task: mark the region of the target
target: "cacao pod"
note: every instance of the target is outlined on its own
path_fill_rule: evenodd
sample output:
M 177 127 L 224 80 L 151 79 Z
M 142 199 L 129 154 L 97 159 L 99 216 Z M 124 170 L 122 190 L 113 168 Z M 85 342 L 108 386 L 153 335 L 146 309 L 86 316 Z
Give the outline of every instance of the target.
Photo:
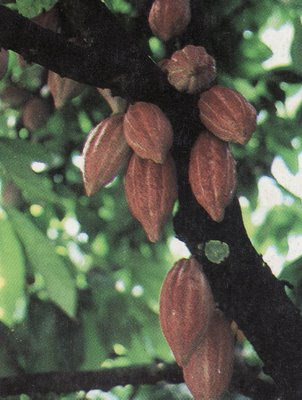
M 46 100 L 42 99 L 38 97 L 33 97 L 25 103 L 22 112 L 22 118 L 23 124 L 28 130 L 32 132 L 40 128 L 46 124 L 50 116 L 50 108 Z
M 6 73 L 7 72 L 8 60 L 8 51 L 4 50 L 6 49 L 1 49 L 0 52 L 0 79 L 2 79 Z
M 233 197 L 236 186 L 236 173 L 235 162 L 229 149 L 229 145 L 205 130 L 196 140 L 191 151 L 189 166 L 189 180 L 194 195 L 199 204 L 204 208 L 214 221 L 219 222 L 223 220 L 225 207 L 229 204 Z
M 185 30 L 191 19 L 191 15 L 190 0 L 154 0 L 148 17 L 149 25 L 154 35 L 157 36 L 164 41 L 167 41 L 176 36 L 180 34 Z
M 165 160 L 173 141 L 173 132 L 171 123 L 159 107 L 151 103 L 143 102 L 136 102 L 134 105 L 130 105 L 125 116 L 124 123 L 124 131 L 126 139 L 129 145 L 140 158 L 149 159 L 157 163 L 163 163 Z
M 83 90 L 83 85 L 75 81 L 68 78 L 63 78 L 59 75 L 52 71 L 48 71 L 48 86 L 54 100 L 54 104 L 57 109 L 61 108 L 66 104 L 68 100 L 78 96 Z
M 214 58 L 207 53 L 204 47 L 198 46 L 188 45 L 180 50 L 175 52 L 165 66 L 168 73 L 168 80 L 172 86 L 174 86 L 178 91 L 193 94 L 209 87 L 210 83 L 216 78 L 216 64 Z
M 131 150 L 126 141 L 123 132 L 123 115 L 119 114 L 107 118 L 90 131 L 84 146 L 83 153 L 84 164 L 83 171 L 83 179 L 87 195 L 89 196 L 95 193 L 103 186 L 109 183 L 115 178 L 122 168 L 126 166 L 130 156 Z
M 257 114 L 255 109 L 241 94 L 234 90 L 217 85 L 206 91 L 201 94 L 200 99 L 198 103 L 200 119 L 206 128 L 222 140 L 243 144 L 247 143 L 256 128 L 256 120 Z
M 49 10 L 40 14 L 30 20 L 33 20 L 31 21 L 46 29 L 48 29 L 54 32 L 57 32 L 59 28 L 60 24 L 60 20 L 59 13 L 57 7 L 54 7 Z
M 134 153 L 131 157 L 125 178 L 125 188 L 126 198 L 130 209 L 134 217 L 140 222 L 144 229 L 148 238 L 152 242 L 156 242 L 159 238 L 163 227 L 165 223 L 172 211 L 174 203 L 177 197 L 177 185 L 174 161 L 170 155 L 163 164 L 157 164 L 150 160 L 143 160 Z
M 198 347 L 195 350 L 189 362 L 183 369 L 184 379 L 195 400 L 218 400 L 223 393 L 228 387 L 232 376 L 234 355 L 234 340 L 229 321 L 227 321 L 221 311 L 215 310 L 205 337 Z
M 3 89 L 0 93 L 0 97 L 1 101 L 5 107 L 18 108 L 23 104 L 26 102 L 30 95 L 30 93 L 26 90 L 18 86 L 12 85 Z
M 206 277 L 202 271 L 201 267 L 194 257 L 188 259 L 182 259 L 178 261 L 168 273 L 161 289 L 160 298 L 160 322 L 163 333 L 175 357 L 177 363 L 181 366 L 186 365 L 196 348 L 202 341 L 206 333 L 215 308 L 215 304 L 209 284 Z

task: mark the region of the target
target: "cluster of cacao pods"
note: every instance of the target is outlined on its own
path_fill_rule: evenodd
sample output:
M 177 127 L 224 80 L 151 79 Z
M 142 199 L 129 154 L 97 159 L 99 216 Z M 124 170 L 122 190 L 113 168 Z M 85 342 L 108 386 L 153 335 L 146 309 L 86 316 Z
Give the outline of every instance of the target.
M 232 156 L 227 142 L 242 144 L 247 143 L 256 127 L 256 112 L 253 106 L 238 92 L 229 88 L 217 85 L 210 87 L 216 76 L 216 66 L 215 59 L 208 54 L 204 47 L 188 45 L 173 53 L 170 59 L 161 60 L 158 65 L 167 75 L 168 82 L 179 91 L 191 94 L 201 93 L 198 104 L 200 119 L 205 128 L 197 139 L 192 149 L 189 170 L 189 180 L 194 195 L 199 204 L 203 207 L 214 221 L 219 222 L 223 219 L 225 209 L 232 199 L 236 188 L 236 174 L 235 161 Z M 191 20 L 190 1 L 186 0 L 154 0 L 149 15 L 149 24 L 152 32 L 162 40 L 167 41 L 183 32 Z
M 160 64 L 161 69 L 167 74 L 168 81 L 179 91 L 194 94 L 201 92 L 198 105 L 200 120 L 204 127 L 192 148 L 189 166 L 189 181 L 194 195 L 199 204 L 203 207 L 214 221 L 219 222 L 223 219 L 225 209 L 232 199 L 236 188 L 236 173 L 235 162 L 230 151 L 228 142 L 243 144 L 247 143 L 256 127 L 256 109 L 238 92 L 229 88 L 217 85 L 209 87 L 216 77 L 215 60 L 209 55 L 203 47 L 189 45 L 174 53 L 170 59 L 163 60 Z
M 105 119 L 90 132 L 84 145 L 83 154 L 84 163 L 83 172 L 83 177 L 86 193 L 91 196 L 99 189 L 113 180 L 118 173 L 128 165 L 125 177 L 125 191 L 128 204 L 133 215 L 142 225 L 150 241 L 154 242 L 159 239 L 162 229 L 173 208 L 177 195 L 176 173 L 173 159 L 169 153 L 173 139 L 173 132 L 172 127 L 168 119 L 158 106 L 151 103 L 139 102 L 129 106 L 127 112 L 113 115 Z
M 217 400 L 227 388 L 232 377 L 234 350 L 234 339 L 230 322 L 226 319 L 221 311 L 215 308 L 215 304 L 209 284 L 201 266 L 194 257 L 188 259 L 180 259 L 168 273 L 163 284 L 160 295 L 160 322 L 163 333 L 175 357 L 177 363 L 182 367 L 185 381 L 195 400 Z

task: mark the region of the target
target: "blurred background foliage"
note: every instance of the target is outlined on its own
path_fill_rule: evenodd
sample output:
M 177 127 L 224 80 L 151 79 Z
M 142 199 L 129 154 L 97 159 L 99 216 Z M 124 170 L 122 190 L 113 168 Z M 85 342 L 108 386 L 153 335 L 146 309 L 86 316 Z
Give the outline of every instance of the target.
M 81 153 L 88 131 L 111 113 L 109 107 L 94 87 L 85 87 L 81 94 L 56 111 L 47 84 L 47 72 L 40 66 L 27 64 L 10 50 L 7 72 L 0 82 L 0 180 L 1 194 L 0 219 L 0 377 L 9 376 L 25 372 L 84 370 L 151 362 L 157 360 L 174 361 L 160 330 L 158 319 L 158 300 L 160 287 L 166 273 L 176 260 L 189 254 L 184 245 L 174 238 L 171 221 L 166 228 L 162 240 L 155 245 L 148 242 L 139 224 L 131 217 L 126 204 L 121 176 L 89 199 L 84 193 L 81 172 Z M 238 192 L 248 233 L 258 252 L 262 254 L 275 274 L 295 285 L 289 294 L 298 306 L 302 304 L 302 5 L 298 0 L 237 0 L 208 2 L 203 2 L 209 14 L 228 21 L 228 33 L 235 46 L 231 59 L 216 54 L 219 83 L 236 89 L 251 101 L 258 111 L 258 128 L 250 142 L 243 148 L 234 145 L 232 149 L 237 161 L 239 177 Z M 62 399 L 191 399 L 185 386 L 160 384 L 155 386 L 117 387 L 106 393 L 98 391 L 61 396 Z M 144 7 L 144 0 L 102 0 L 129 28 L 134 24 Z M 33 97 L 42 98 L 49 106 L 49 115 L 41 127 L 31 130 L 24 126 L 24 105 Z M 55 5 L 56 0 L 17 0 L 13 2 L 1 0 L 3 4 L 31 18 Z M 166 53 L 165 45 L 156 38 L 143 35 L 137 39 L 147 43 L 154 61 L 163 58 Z M 248 343 L 242 339 L 239 345 L 242 356 L 256 365 L 259 361 Z M 229 393 L 225 399 L 244 399 L 239 395 Z M 18 399 L 27 400 L 28 396 L 22 395 Z

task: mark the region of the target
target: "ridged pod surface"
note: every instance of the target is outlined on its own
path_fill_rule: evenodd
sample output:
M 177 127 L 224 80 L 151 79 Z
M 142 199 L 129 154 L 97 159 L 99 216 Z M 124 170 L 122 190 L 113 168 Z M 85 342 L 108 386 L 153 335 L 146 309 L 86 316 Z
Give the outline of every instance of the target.
M 129 107 L 124 119 L 124 131 L 126 139 L 129 145 L 140 158 L 152 160 L 156 163 L 163 163 L 166 159 L 168 152 L 172 145 L 173 139 L 173 130 L 170 122 L 161 109 L 154 104 L 145 102 L 137 102 Z
M 172 212 L 175 201 L 177 197 L 177 185 L 174 161 L 169 154 L 164 164 L 157 164 L 150 160 L 145 160 L 134 154 L 133 154 L 130 160 L 125 178 L 125 188 L 126 198 L 131 212 L 136 219 L 140 222 L 144 229 L 148 238 L 152 242 L 159 240 L 162 229 L 166 221 Z
M 202 341 L 205 336 L 215 308 L 215 304 L 209 284 L 206 277 L 202 271 L 201 267 L 194 257 L 190 257 L 192 258 L 179 260 L 168 273 L 161 289 L 160 300 L 160 322 L 163 333 L 175 357 L 177 363 L 181 366 L 186 365 L 196 348 Z
M 255 108 L 238 92 L 229 88 L 217 85 L 202 93 L 198 103 L 200 119 L 206 128 L 222 140 L 243 144 L 247 143 L 256 128 L 256 122 L 257 114 Z
M 47 123 L 50 116 L 51 111 L 47 101 L 41 98 L 37 97 L 33 97 L 26 102 L 23 108 L 22 113 L 22 121 L 24 126 L 31 132 L 36 130 L 40 128 Z
M 94 128 L 90 132 L 86 140 L 83 151 L 84 166 L 83 169 L 83 179 L 86 192 L 89 196 L 97 192 L 102 187 L 114 179 L 118 174 L 122 168 L 126 166 L 132 152 L 125 139 L 123 132 L 123 114 L 116 114 L 116 115 L 106 118 Z
M 167 41 L 183 32 L 189 23 L 191 19 L 191 13 L 190 0 L 154 0 L 148 17 L 149 25 L 154 35 L 157 36 L 164 41 Z
M 195 400 L 218 400 L 223 393 L 228 388 L 233 372 L 234 348 L 234 338 L 230 326 L 230 322 L 228 322 L 221 311 L 215 310 L 210 323 L 208 330 L 204 339 L 194 352 L 188 364 L 183 369 L 184 379 Z
M 168 73 L 168 80 L 172 86 L 174 86 L 178 91 L 193 94 L 209 87 L 210 83 L 216 78 L 216 64 L 214 58 L 207 53 L 204 47 L 199 46 L 187 45 L 182 49 L 174 52 L 170 60 L 166 63 L 165 68 Z
M 67 102 L 69 100 L 77 96 L 81 93 L 83 89 L 83 85 L 71 79 L 67 78 L 63 78 L 59 75 L 52 71 L 48 71 L 48 86 L 54 100 L 54 104 L 57 109 L 62 108 Z
M 189 181 L 194 195 L 199 204 L 203 207 L 214 221 L 219 222 L 223 220 L 225 207 L 231 202 L 236 188 L 236 174 L 235 161 L 230 151 L 228 144 L 205 130 L 196 140 L 191 151 L 189 166 Z

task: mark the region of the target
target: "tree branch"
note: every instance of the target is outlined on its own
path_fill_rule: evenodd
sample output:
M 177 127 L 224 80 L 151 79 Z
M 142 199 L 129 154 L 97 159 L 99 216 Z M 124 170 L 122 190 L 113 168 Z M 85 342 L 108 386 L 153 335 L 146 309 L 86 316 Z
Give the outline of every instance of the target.
M 98 6 L 94 8 L 94 21 L 97 20 L 102 29 L 94 30 L 95 37 L 99 34 L 96 47 L 96 40 L 92 40 L 92 32 L 86 27 L 85 32 L 88 36 L 87 45 L 80 46 L 70 41 L 62 35 L 43 28 L 4 6 L 0 6 L 0 47 L 12 50 L 22 55 L 26 61 L 39 64 L 59 74 L 63 77 L 67 77 L 79 82 L 102 88 L 109 87 L 113 89 L 118 88 L 120 96 L 129 100 L 146 95 L 146 90 L 152 92 L 157 89 L 162 92 L 164 88 L 171 90 L 159 68 L 133 41 L 132 37 L 120 26 L 116 27 L 117 22 L 108 11 L 104 12 L 105 6 L 98 2 Z M 82 8 L 88 9 L 84 2 Z M 117 38 L 116 31 L 120 32 Z M 92 27 L 96 26 L 95 21 Z M 109 35 L 112 30 L 112 37 Z M 95 3 L 93 0 L 89 3 Z
M 108 87 L 113 89 L 113 94 L 132 100 L 151 101 L 161 107 L 171 120 L 175 135 L 173 153 L 176 162 L 178 175 L 180 208 L 174 222 L 175 232 L 202 264 L 211 284 L 216 301 L 229 317 L 235 320 L 253 345 L 265 365 L 264 371 L 271 375 L 286 399 L 302 398 L 302 348 L 301 343 L 302 321 L 298 311 L 286 296 L 283 283 L 276 279 L 252 246 L 244 228 L 239 204 L 236 198 L 226 210 L 224 221 L 218 224 L 210 220 L 207 214 L 195 201 L 188 182 L 187 172 L 191 148 L 197 136 L 203 128 L 199 120 L 195 96 L 181 95 L 169 87 L 164 76 L 143 50 L 121 28 L 118 36 L 120 44 L 116 38 L 108 53 L 108 45 L 102 41 L 102 36 L 96 51 L 89 43 L 94 43 L 93 32 L 89 32 L 87 46 L 82 47 L 74 45 L 61 36 L 43 29 L 4 7 L 0 7 L 0 40 L 1 46 L 17 51 L 29 59 L 70 78 L 99 87 Z M 205 243 L 210 240 L 219 240 L 227 243 L 230 249 L 230 256 L 220 265 L 210 263 L 203 251 Z M 94 0 L 89 0 L 89 4 L 98 10 L 104 32 L 109 32 L 112 25 L 112 18 L 104 17 L 101 3 Z M 194 22 L 203 15 L 202 2 L 195 1 L 194 6 Z M 200 28 L 196 26 L 199 36 L 203 36 Z M 194 26 L 190 26 L 189 31 L 194 33 Z M 84 4 L 79 0 L 75 3 Z
M 34 374 L 27 374 L 19 376 L 0 379 L 0 396 L 40 393 L 40 394 L 53 393 L 69 393 L 82 390 L 87 391 L 97 389 L 107 391 L 118 385 L 129 385 L 155 384 L 161 382 L 172 383 L 174 384 L 183 383 L 183 377 L 181 369 L 175 364 L 168 364 L 158 363 L 156 364 L 102 369 L 98 371 L 68 372 L 54 372 Z M 231 386 L 234 391 L 240 392 L 256 400 L 271 400 L 275 399 L 277 394 L 275 386 L 269 383 L 258 379 L 259 370 L 251 367 L 239 365 L 235 368 L 235 371 Z

